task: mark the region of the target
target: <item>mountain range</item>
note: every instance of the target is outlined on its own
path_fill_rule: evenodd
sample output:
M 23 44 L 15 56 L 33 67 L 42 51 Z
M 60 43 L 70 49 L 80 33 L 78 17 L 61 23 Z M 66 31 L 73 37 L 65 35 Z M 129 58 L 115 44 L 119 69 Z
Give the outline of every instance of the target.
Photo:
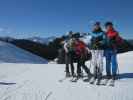
M 25 50 L 37 55 L 48 60 L 54 60 L 54 59 L 59 57 L 59 59 L 62 59 L 64 61 L 62 56 L 65 54 L 60 54 L 62 50 L 61 51 L 62 47 L 62 46 L 61 42 L 67 39 L 68 37 L 68 35 L 63 35 L 65 36 L 57 37 L 49 37 L 45 38 L 41 37 L 34 37 L 22 39 L 17 39 L 9 37 L 0 37 L 0 40 L 6 42 L 10 43 L 17 46 L 18 47 Z M 124 43 L 119 47 L 118 48 L 118 52 L 120 53 L 124 52 L 131 51 L 133 50 L 133 40 L 124 39 Z M 85 33 L 81 35 L 81 39 L 87 44 L 91 43 L 90 42 L 90 38 L 91 38 L 89 34 L 86 33 L 85 35 Z M 78 34 L 79 34 L 81 33 L 76 33 L 75 36 Z

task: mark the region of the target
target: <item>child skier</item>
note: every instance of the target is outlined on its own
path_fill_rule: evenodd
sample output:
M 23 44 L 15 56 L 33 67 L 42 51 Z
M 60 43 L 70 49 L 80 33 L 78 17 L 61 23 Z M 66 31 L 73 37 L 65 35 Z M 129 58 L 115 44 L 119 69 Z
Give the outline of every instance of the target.
M 81 72 L 81 68 L 84 69 L 85 73 L 86 71 L 87 74 L 89 78 L 90 72 L 89 68 L 85 65 L 85 64 L 89 50 L 84 42 L 82 41 L 78 38 L 76 38 L 75 43 L 75 48 L 77 59 L 77 79 L 81 77 L 82 77 Z
M 91 42 L 91 47 L 92 51 L 91 49 L 92 54 L 92 58 L 93 72 L 94 77 L 91 78 L 90 83 L 93 84 L 97 78 L 97 83 L 95 84 L 99 85 L 102 77 L 103 67 L 103 61 L 104 47 L 105 38 L 105 34 L 102 30 L 100 26 L 100 22 L 96 22 L 94 25 L 94 29 L 92 33 L 91 34 L 92 37 Z
M 70 30 L 69 34 L 69 38 L 64 45 L 65 55 L 65 56 L 66 70 L 65 68 L 66 72 L 66 77 L 70 77 L 72 74 L 73 78 L 75 76 L 74 71 L 74 63 L 73 65 L 74 61 L 74 57 L 75 53 L 74 48 L 74 41 L 73 34 Z M 70 63 L 71 73 L 71 75 L 69 69 L 69 65 Z

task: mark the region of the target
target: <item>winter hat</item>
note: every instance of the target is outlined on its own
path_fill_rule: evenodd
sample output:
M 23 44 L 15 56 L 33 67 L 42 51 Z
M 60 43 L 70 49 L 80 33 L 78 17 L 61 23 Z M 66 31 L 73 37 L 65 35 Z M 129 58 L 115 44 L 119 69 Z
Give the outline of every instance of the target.
M 97 33 L 102 32 L 102 28 L 100 26 L 101 23 L 97 21 L 97 22 L 94 23 L 94 27 L 97 26 L 98 26 L 98 28 L 94 28 L 93 33 L 95 33 L 99 32 Z
M 105 25 L 105 27 L 109 26 L 113 26 L 113 23 L 111 22 L 106 22 Z
M 99 26 L 101 23 L 97 21 L 97 22 L 94 23 L 94 26 L 97 25 Z

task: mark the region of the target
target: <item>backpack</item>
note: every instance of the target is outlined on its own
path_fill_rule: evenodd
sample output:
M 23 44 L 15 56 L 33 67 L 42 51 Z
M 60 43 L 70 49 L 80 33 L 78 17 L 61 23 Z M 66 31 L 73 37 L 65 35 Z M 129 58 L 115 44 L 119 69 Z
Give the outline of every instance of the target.
M 108 39 L 108 46 L 115 49 L 119 49 L 117 48 L 119 47 L 123 44 L 124 40 L 121 36 L 117 33 L 115 36 L 110 38 L 111 37 L 107 37 Z
M 82 41 L 78 41 L 78 42 L 75 46 L 75 50 L 77 57 L 77 58 L 82 59 L 84 59 L 86 61 L 91 59 L 91 57 L 92 57 L 90 52 L 88 52 L 88 50 L 86 48 L 86 44 Z

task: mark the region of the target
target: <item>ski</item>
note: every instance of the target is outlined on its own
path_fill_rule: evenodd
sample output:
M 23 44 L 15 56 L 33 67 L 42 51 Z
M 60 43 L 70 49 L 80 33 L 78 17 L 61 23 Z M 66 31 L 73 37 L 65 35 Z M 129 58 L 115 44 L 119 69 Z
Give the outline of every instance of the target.
M 92 84 L 94 84 L 96 80 L 97 79 L 93 77 L 91 78 L 89 83 Z
M 67 78 L 63 78 L 57 81 L 61 82 L 59 83 L 61 83 Z
M 97 79 L 96 84 L 97 85 L 101 85 L 101 80 L 103 79 Z
M 0 85 L 15 85 L 17 83 L 12 83 L 0 82 Z
M 74 77 L 69 81 L 72 82 L 76 82 L 81 78 Z
M 76 83 L 78 80 L 79 79 L 74 79 L 70 80 L 70 82 Z
M 71 77 L 65 77 L 59 80 L 57 80 L 61 83 L 67 79 Z
M 84 79 L 83 78 L 83 82 L 90 82 L 90 81 L 92 77 L 93 76 L 90 76 L 88 77 Z
M 115 80 L 111 79 L 109 83 L 109 87 L 110 86 L 114 87 L 115 85 Z
M 108 82 L 110 79 L 104 79 L 101 83 L 101 85 L 106 86 Z
M 87 79 L 83 79 L 83 82 L 89 82 L 91 78 L 85 78 Z
M 65 77 L 59 80 L 57 80 L 61 83 L 67 79 L 72 78 L 72 76 L 70 75 L 66 75 Z M 75 75 L 74 77 L 76 77 Z

